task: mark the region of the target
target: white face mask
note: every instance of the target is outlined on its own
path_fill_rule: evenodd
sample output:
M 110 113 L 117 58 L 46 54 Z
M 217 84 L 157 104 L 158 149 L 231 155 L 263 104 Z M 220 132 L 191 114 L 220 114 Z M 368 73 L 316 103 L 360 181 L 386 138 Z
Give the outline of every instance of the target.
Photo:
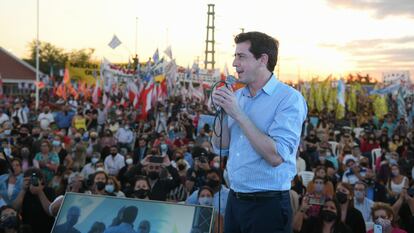
M 96 164 L 99 160 L 98 158 L 92 158 L 91 160 L 92 164 Z
M 211 206 L 212 204 L 213 198 L 209 197 L 200 197 L 199 200 L 200 205 L 202 205 Z
M 127 160 L 126 158 L 126 163 L 127 165 L 131 165 L 133 163 L 133 159 L 132 158 L 128 158 Z

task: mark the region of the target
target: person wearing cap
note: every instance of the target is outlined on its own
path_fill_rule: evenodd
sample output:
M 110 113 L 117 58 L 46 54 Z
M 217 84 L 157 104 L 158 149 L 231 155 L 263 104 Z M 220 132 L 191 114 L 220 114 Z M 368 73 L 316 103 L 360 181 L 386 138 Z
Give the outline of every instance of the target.
M 356 160 L 353 156 L 349 156 L 346 160 L 344 158 L 344 164 L 345 164 L 347 168 L 344 173 L 342 178 L 342 182 L 351 184 L 352 185 L 359 181 L 363 181 L 365 178 L 367 172 L 366 168 L 359 166 L 359 165 Z

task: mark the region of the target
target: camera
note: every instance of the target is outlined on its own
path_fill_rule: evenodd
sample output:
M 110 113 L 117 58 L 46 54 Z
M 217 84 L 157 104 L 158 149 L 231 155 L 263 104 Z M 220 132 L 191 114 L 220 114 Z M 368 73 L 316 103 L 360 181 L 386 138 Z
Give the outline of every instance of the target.
M 39 179 L 36 173 L 32 173 L 30 180 L 30 184 L 34 186 L 39 186 Z

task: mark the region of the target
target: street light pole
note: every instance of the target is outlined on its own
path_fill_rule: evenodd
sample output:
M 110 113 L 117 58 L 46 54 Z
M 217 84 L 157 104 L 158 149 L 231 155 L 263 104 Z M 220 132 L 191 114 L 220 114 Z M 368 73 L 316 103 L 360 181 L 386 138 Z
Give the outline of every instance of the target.
M 37 31 L 36 48 L 36 85 L 35 83 L 36 91 L 36 104 L 35 102 L 36 111 L 39 107 L 39 0 L 37 0 Z

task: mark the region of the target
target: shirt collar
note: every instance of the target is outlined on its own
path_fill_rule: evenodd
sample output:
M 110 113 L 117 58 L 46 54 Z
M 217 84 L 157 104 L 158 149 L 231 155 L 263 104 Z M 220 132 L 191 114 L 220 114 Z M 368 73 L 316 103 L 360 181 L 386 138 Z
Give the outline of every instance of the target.
M 274 74 L 272 74 L 272 75 L 265 85 L 263 86 L 261 90 L 263 90 L 267 95 L 271 95 L 275 90 L 279 82 Z M 251 96 L 249 90 L 247 86 L 242 89 L 242 94 L 245 96 Z

